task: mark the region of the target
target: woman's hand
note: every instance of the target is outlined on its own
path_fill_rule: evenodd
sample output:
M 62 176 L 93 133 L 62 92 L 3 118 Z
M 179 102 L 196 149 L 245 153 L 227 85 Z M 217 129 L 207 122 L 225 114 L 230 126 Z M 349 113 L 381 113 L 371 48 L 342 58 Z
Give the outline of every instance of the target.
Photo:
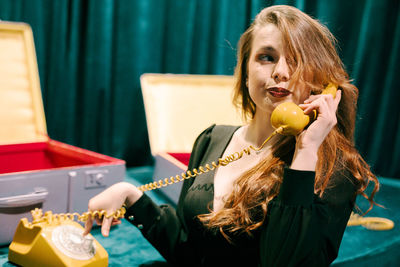
M 89 211 L 104 210 L 109 214 L 110 214 L 121 208 L 121 206 L 125 204 L 128 209 L 131 206 L 141 197 L 143 193 L 137 188 L 133 185 L 125 182 L 121 182 L 113 185 L 94 197 L 89 201 L 88 208 Z M 95 217 L 96 223 L 101 226 L 101 231 L 102 235 L 106 237 L 109 235 L 110 227 L 121 223 L 120 219 L 106 218 L 104 215 L 102 219 Z M 91 230 L 93 224 L 93 220 L 90 216 L 85 223 L 85 228 L 84 235 L 87 235 Z
M 295 152 L 291 166 L 292 169 L 305 170 L 315 170 L 317 159 L 317 154 L 319 147 L 329 133 L 337 123 L 336 113 L 341 97 L 341 90 L 338 90 L 335 98 L 329 94 L 312 95 L 302 104 L 299 105 L 304 111 L 307 114 L 311 113 L 314 109 L 318 112 L 317 119 L 305 130 L 296 137 L 296 147 Z

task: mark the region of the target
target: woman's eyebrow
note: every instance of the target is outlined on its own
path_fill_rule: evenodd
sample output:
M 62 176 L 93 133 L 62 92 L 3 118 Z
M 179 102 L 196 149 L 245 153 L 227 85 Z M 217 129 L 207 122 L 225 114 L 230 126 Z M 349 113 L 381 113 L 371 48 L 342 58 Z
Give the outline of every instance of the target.
M 260 47 L 258 50 L 258 51 L 263 52 L 272 52 L 276 53 L 278 51 L 272 46 L 262 46 L 264 47 Z

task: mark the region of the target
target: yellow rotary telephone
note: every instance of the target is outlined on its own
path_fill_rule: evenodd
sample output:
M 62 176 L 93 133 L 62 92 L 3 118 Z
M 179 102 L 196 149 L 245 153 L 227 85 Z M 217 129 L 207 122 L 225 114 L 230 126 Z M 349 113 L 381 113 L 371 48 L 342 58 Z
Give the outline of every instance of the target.
M 91 234 L 83 237 L 83 227 L 75 221 L 75 217 L 80 221 L 85 222 L 89 217 L 102 216 L 118 218 L 123 218 L 125 213 L 125 208 L 123 207 L 112 214 L 108 214 L 104 211 L 86 212 L 82 214 L 75 213 L 61 214 L 53 214 L 49 210 L 43 215 L 41 208 L 30 211 L 33 219 L 31 223 L 25 218 L 21 219 L 12 242 L 9 247 L 9 252 L 8 257 L 10 261 L 21 266 L 38 266 L 42 267 L 51 266 L 69 266 L 73 267 L 84 266 L 88 266 L 99 267 L 108 265 L 108 254 L 104 248 L 95 240 Z
M 108 266 L 108 253 L 90 234 L 83 238 L 83 227 L 74 221 L 76 216 L 78 220 L 85 222 L 89 216 L 124 218 L 125 207 L 109 215 L 104 211 L 87 212 L 81 215 L 76 213 L 68 214 L 53 214 L 50 210 L 43 215 L 41 210 L 37 209 L 32 212 L 33 221 L 29 223 L 26 218 L 21 219 L 9 249 L 9 261 L 25 266 Z M 173 184 L 229 164 L 234 161 L 238 160 L 245 154 L 250 155 L 252 150 L 257 151 L 261 150 L 268 141 L 276 134 L 289 135 L 297 135 L 311 122 L 316 119 L 317 114 L 316 110 L 310 115 L 306 115 L 300 107 L 291 102 L 285 102 L 278 106 L 271 115 L 271 123 L 275 130 L 258 148 L 250 146 L 240 151 L 219 159 L 217 163 L 213 162 L 197 169 L 189 170 L 184 173 L 140 186 L 139 189 L 144 192 Z M 348 225 L 362 225 L 368 229 L 379 230 L 390 230 L 394 225 L 392 221 L 382 218 L 364 218 L 353 214 Z M 330 83 L 321 94 L 331 94 L 334 98 L 338 87 Z

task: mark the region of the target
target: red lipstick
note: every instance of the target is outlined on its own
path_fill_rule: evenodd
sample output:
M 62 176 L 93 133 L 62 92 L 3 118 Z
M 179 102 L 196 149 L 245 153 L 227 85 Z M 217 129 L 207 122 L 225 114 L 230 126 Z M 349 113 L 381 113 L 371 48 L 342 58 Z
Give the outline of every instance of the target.
M 288 90 L 284 88 L 278 87 L 271 87 L 267 89 L 268 93 L 272 95 L 274 97 L 280 98 L 281 97 L 285 97 L 291 94 L 292 93 Z

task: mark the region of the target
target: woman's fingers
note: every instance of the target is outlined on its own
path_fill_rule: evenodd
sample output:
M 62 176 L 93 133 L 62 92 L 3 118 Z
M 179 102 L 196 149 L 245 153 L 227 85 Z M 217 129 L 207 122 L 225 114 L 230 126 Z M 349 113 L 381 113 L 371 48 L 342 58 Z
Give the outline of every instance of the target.
M 304 109 L 305 110 L 303 110 L 305 114 L 309 114 L 314 110 L 316 110 L 320 116 L 320 114 L 326 116 L 331 113 L 330 105 L 324 99 L 320 98 L 319 98 L 309 104 L 305 104 Z
M 310 95 L 309 98 L 304 101 L 304 103 L 308 103 L 313 101 L 318 98 L 322 96 L 322 97 L 327 96 L 332 96 L 333 99 L 333 96 L 332 94 L 318 94 L 316 95 Z M 339 95 L 339 99 L 338 99 L 340 102 L 341 91 L 340 89 L 336 91 L 336 97 L 334 99 L 337 99 L 338 97 L 338 93 Z
M 121 220 L 117 219 L 113 219 L 112 222 L 111 226 L 113 226 L 121 224 Z
M 133 185 L 125 182 L 121 182 L 111 186 L 99 194 L 90 199 L 88 205 L 88 210 L 91 212 L 99 211 L 101 215 L 105 210 L 107 215 L 103 216 L 95 216 L 94 218 L 90 218 L 85 224 L 85 229 L 84 234 L 88 234 L 92 228 L 93 223 L 95 220 L 97 224 L 101 226 L 101 231 L 103 236 L 109 236 L 110 227 L 121 223 L 120 218 L 116 219 L 112 218 L 114 217 L 105 218 L 112 215 L 125 204 L 129 206 L 136 202 L 141 196 L 144 193 Z
M 109 235 L 110 228 L 112 224 L 113 219 L 112 217 L 110 218 L 106 218 L 104 215 L 103 221 L 101 227 L 101 232 L 104 237 L 108 237 Z
M 102 218 L 100 218 L 96 216 L 95 218 L 97 226 L 98 225 L 102 225 Z
M 104 215 L 104 218 L 100 218 L 96 216 L 94 220 L 95 220 L 97 225 L 101 226 L 101 231 L 104 237 L 109 235 L 110 227 L 113 226 L 121 224 L 121 220 L 120 219 L 116 219 L 112 217 L 110 218 L 106 218 Z M 93 226 L 93 218 L 90 216 L 89 216 L 85 223 L 85 227 L 83 235 L 85 236 L 86 235 L 90 232 Z
M 83 235 L 85 236 L 89 233 L 90 233 L 91 230 L 93 225 L 93 221 L 91 217 L 92 216 L 89 216 L 85 223 L 85 227 Z
M 334 99 L 333 96 L 329 94 L 323 95 L 314 95 L 310 96 L 307 100 L 304 101 L 304 104 L 299 105 L 303 110 L 306 114 L 308 114 L 312 112 L 312 110 L 316 110 L 324 114 L 328 114 L 333 113 L 335 114 L 341 98 L 341 90 L 338 90 Z
M 338 90 L 334 99 L 331 94 L 323 95 L 314 95 L 305 101 L 304 104 L 298 105 L 303 109 L 304 113 L 309 114 L 314 110 L 317 111 L 318 115 L 317 119 L 311 123 L 311 124 L 302 134 L 296 141 L 303 147 L 319 147 L 320 145 L 332 129 L 337 123 L 337 118 L 336 113 L 341 97 L 341 92 L 342 91 Z
M 342 94 L 342 91 L 341 90 L 337 90 L 335 99 L 334 100 L 336 106 L 336 110 L 340 102 Z

